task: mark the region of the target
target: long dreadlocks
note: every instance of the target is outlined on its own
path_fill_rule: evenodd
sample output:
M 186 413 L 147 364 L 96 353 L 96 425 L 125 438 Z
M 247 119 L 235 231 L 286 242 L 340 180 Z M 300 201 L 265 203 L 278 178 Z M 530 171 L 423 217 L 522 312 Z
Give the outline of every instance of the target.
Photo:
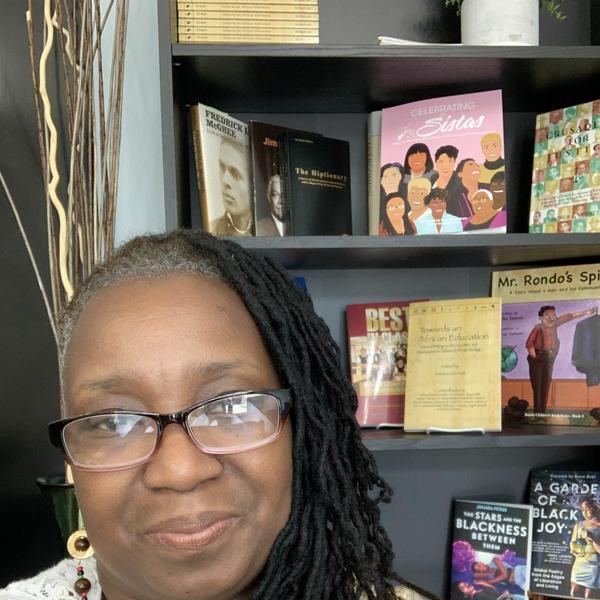
M 100 289 L 126 279 L 164 276 L 177 272 L 192 272 L 222 280 L 238 293 L 256 323 L 283 386 L 289 388 L 294 399 L 291 417 L 293 428 L 293 498 L 290 518 L 274 544 L 267 564 L 252 594 L 252 600 L 345 600 L 363 598 L 386 600 L 395 598 L 392 581 L 403 582 L 392 569 L 393 554 L 390 541 L 380 522 L 379 502 L 390 502 L 392 490 L 380 476 L 373 455 L 362 445 L 360 430 L 354 418 L 357 402 L 354 390 L 342 371 L 339 350 L 323 320 L 315 314 L 309 295 L 295 285 L 284 270 L 268 258 L 248 252 L 236 244 L 197 232 L 178 231 L 163 235 L 139 237 L 126 244 L 104 265 L 99 266 L 78 291 L 64 316 L 60 330 L 63 355 L 67 348 L 73 328 L 87 301 Z

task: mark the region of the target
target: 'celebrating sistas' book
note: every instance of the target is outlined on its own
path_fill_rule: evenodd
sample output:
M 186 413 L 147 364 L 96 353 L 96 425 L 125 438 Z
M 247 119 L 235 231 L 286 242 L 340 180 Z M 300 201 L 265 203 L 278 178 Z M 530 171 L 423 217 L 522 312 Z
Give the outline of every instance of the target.
M 500 89 L 482 92 L 430 99 L 389 108 L 382 110 L 379 230 L 379 235 L 445 234 L 468 233 L 506 233 L 506 181 L 504 147 L 502 94 Z

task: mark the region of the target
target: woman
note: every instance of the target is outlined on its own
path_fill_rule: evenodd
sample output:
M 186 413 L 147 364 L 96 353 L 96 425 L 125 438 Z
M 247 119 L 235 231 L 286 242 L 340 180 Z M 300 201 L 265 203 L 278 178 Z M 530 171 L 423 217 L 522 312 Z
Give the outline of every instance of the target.
M 408 215 L 408 209 L 406 200 L 397 193 L 388 195 L 385 205 L 385 211 L 380 222 L 379 235 L 387 236 L 396 235 L 412 235 L 416 233 L 416 229 L 414 224 Z
M 503 560 L 499 557 L 494 557 L 491 564 L 487 564 L 475 561 L 472 565 L 472 569 L 475 582 L 479 584 L 493 584 L 502 583 L 506 585 L 513 584 L 525 591 L 527 584 L 528 574 L 526 565 L 515 565 L 505 564 Z
M 354 415 L 357 400 L 350 384 L 341 374 L 339 351 L 322 320 L 315 315 L 309 297 L 274 263 L 212 236 L 188 231 L 133 239 L 79 288 L 60 325 L 64 419 L 50 425 L 51 440 L 62 448 L 73 469 L 76 491 L 86 531 L 76 540 L 74 554 L 85 551 L 88 537 L 96 555 L 93 559 L 64 561 L 30 581 L 15 583 L 0 593 L 2 600 L 44 597 L 69 598 L 76 582 L 78 595 L 94 600 L 192 599 L 197 600 L 394 598 L 391 543 L 380 524 L 378 502 L 389 500 L 392 490 L 379 476 L 374 460 L 362 444 Z
M 486 229 L 494 230 L 495 229 L 506 231 L 506 212 L 503 210 L 496 210 L 494 207 L 494 197 L 491 191 L 484 189 L 478 189 L 469 199 L 473 212 L 473 216 L 468 219 L 464 225 L 464 231 L 472 231 Z
M 408 176 L 408 181 L 412 178 L 425 177 L 431 180 L 435 174 L 433 168 L 434 166 L 430 151 L 427 145 L 423 143 L 414 143 L 407 149 L 404 165 L 405 180 Z
M 585 598 L 592 598 L 594 591 L 600 589 L 600 504 L 596 498 L 591 497 L 583 499 L 580 503 L 580 508 L 583 516 L 583 520 L 576 522 L 573 528 L 570 544 L 571 554 L 575 557 L 571 573 L 571 596 L 581 597 L 582 589 Z

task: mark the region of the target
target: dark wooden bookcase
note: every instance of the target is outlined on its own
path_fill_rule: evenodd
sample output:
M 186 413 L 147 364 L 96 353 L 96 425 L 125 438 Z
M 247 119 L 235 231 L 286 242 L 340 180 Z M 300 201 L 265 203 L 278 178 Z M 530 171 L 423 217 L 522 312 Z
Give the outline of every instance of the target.
M 535 113 L 600 97 L 600 47 L 590 45 L 590 3 L 582 2 L 571 15 L 570 25 L 546 24 L 541 40 L 556 44 L 562 34 L 568 46 L 512 47 L 413 46 L 381 47 L 365 44 L 360 26 L 349 20 L 335 23 L 343 5 L 358 11 L 358 1 L 322 0 L 321 44 L 317 46 L 181 45 L 172 42 L 169 3 L 158 0 L 165 193 L 168 226 L 198 226 L 197 194 L 187 123 L 187 107 L 200 100 L 244 119 L 253 118 L 313 130 L 351 141 L 353 237 L 248 238 L 240 240 L 245 247 L 269 256 L 305 278 L 316 308 L 345 352 L 344 308 L 348 303 L 404 298 L 449 298 L 488 295 L 492 269 L 520 265 L 592 262 L 600 258 L 600 234 L 536 235 L 526 234 Z M 503 89 L 505 116 L 505 154 L 508 164 L 509 234 L 403 239 L 367 237 L 366 172 L 366 122 L 369 111 L 427 97 L 494 89 Z M 452 499 L 457 497 L 525 501 L 531 468 L 569 460 L 585 466 L 598 454 L 600 431 L 567 427 L 520 427 L 486 435 L 422 435 L 391 431 L 365 431 L 365 444 L 375 452 L 382 473 L 397 491 L 392 504 L 383 508 L 384 521 L 395 545 L 397 569 L 403 576 L 444 597 L 447 592 Z M 413 27 L 402 26 L 416 37 L 427 35 L 408 2 L 396 1 L 401 10 L 412 11 Z M 456 21 L 429 28 L 445 41 L 454 40 Z M 394 0 L 379 0 L 373 8 L 381 22 L 396 8 Z M 345 27 L 360 43 L 340 43 Z M 441 3 L 426 2 L 419 10 L 438 10 Z M 382 25 L 379 33 L 395 35 Z

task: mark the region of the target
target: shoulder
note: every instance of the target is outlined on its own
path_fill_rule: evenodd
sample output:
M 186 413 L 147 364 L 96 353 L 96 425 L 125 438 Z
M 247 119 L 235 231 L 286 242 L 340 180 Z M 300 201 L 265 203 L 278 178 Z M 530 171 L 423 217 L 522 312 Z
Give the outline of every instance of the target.
M 401 600 L 430 600 L 430 599 L 411 588 L 404 586 L 397 586 L 395 590 L 397 598 Z
M 210 230 L 213 235 L 226 235 L 228 227 L 228 224 L 225 213 L 223 215 L 217 218 L 210 222 Z
M 77 578 L 77 568 L 79 561 L 72 559 L 65 559 L 56 565 L 30 578 L 12 583 L 0 591 L 0 600 L 28 600 L 38 598 L 54 600 L 72 600 L 76 596 L 73 590 L 73 585 Z M 95 560 L 91 558 L 82 563 L 85 569 L 85 576 L 92 585 L 88 598 L 90 600 L 100 600 L 101 593 L 97 578 Z

